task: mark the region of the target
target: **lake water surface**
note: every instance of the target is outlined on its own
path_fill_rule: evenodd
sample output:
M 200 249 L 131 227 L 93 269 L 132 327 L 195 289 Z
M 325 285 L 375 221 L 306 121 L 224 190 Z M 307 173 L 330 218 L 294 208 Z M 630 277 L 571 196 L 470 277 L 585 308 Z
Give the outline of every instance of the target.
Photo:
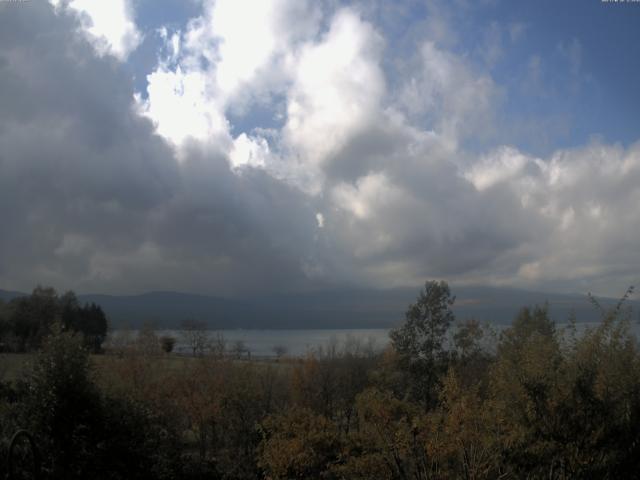
M 333 347 L 341 351 L 346 345 L 350 348 L 371 349 L 379 351 L 385 348 L 389 341 L 388 333 L 390 329 L 323 329 L 259 330 L 227 329 L 215 331 L 209 331 L 208 335 L 211 341 L 215 341 L 218 334 L 223 336 L 227 350 L 232 350 L 237 342 L 242 342 L 252 356 L 265 357 L 276 357 L 275 347 L 283 347 L 288 356 L 303 356 L 310 352 Z M 157 336 L 168 335 L 174 337 L 177 341 L 173 351 L 180 353 L 190 353 L 189 346 L 185 343 L 183 333 L 179 330 L 160 330 L 156 331 Z M 115 335 L 121 334 L 121 331 L 114 331 Z
M 206 332 L 213 343 L 219 333 L 224 339 L 227 350 L 232 350 L 238 342 L 242 342 L 247 351 L 253 356 L 264 357 L 276 357 L 275 347 L 282 347 L 288 356 L 302 356 L 320 349 L 335 348 L 338 352 L 346 348 L 353 349 L 381 351 L 389 344 L 389 329 L 298 329 L 264 330 L 227 329 Z M 158 336 L 167 335 L 174 337 L 177 341 L 173 351 L 188 354 L 190 350 L 184 339 L 183 331 L 177 330 L 159 330 L 155 332 Z M 598 325 L 597 323 L 577 323 L 577 329 L 578 333 Z M 632 322 L 630 326 L 632 332 L 640 339 L 640 325 L 636 322 Z M 497 325 L 490 325 L 496 336 L 509 325 Z M 568 324 L 557 324 L 556 329 L 560 331 L 566 328 Z M 121 335 L 122 331 L 115 330 L 114 336 Z M 135 335 L 136 331 L 130 332 Z M 450 332 L 456 330 L 452 328 Z

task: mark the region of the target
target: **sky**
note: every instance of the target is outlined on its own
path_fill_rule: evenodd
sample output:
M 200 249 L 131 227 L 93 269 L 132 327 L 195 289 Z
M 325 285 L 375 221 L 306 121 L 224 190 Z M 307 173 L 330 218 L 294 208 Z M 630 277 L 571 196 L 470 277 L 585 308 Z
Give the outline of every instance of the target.
M 38 283 L 79 292 L 132 294 L 160 289 L 228 296 L 333 289 L 420 286 L 426 279 L 444 279 L 454 284 L 506 286 L 542 291 L 587 292 L 618 296 L 639 280 L 640 258 L 640 2 L 588 0 L 448 0 L 348 1 L 334 0 L 4 0 L 0 8 L 0 289 L 29 290 Z

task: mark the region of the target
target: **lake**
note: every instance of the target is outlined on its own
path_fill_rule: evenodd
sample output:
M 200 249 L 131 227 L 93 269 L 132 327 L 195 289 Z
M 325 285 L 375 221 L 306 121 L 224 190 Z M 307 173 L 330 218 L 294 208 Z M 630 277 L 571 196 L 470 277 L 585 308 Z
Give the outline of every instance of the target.
M 247 351 L 253 356 L 262 357 L 276 357 L 275 347 L 282 347 L 288 356 L 304 356 L 308 353 L 332 347 L 339 351 L 347 347 L 352 351 L 356 348 L 378 351 L 383 350 L 389 343 L 389 329 L 298 329 L 266 330 L 225 329 L 207 332 L 210 340 L 215 341 L 217 334 L 222 334 L 227 350 L 232 350 L 238 342 L 242 342 Z M 190 350 L 184 339 L 183 333 L 179 330 L 157 330 L 156 335 L 161 336 L 167 335 L 176 338 L 175 352 L 189 354 Z M 581 332 L 588 328 L 594 328 L 598 323 L 586 322 L 577 324 L 577 331 Z M 633 333 L 640 338 L 640 325 L 636 322 L 632 322 L 630 326 Z M 491 327 L 496 334 L 510 325 L 493 324 Z M 564 329 L 568 324 L 556 324 L 557 331 Z M 114 336 L 120 335 L 124 332 L 116 329 Z M 455 326 L 451 327 L 450 334 L 455 331 Z M 135 336 L 136 331 L 129 332 Z
M 353 349 L 357 344 L 361 349 L 366 348 L 379 351 L 385 348 L 389 341 L 388 333 L 390 329 L 320 329 L 260 330 L 225 329 L 207 332 L 210 338 L 214 342 L 217 334 L 222 334 L 228 350 L 232 350 L 236 342 L 243 342 L 244 346 L 253 356 L 264 357 L 275 357 L 274 347 L 283 347 L 288 356 L 303 356 L 310 352 L 315 351 L 333 346 L 339 351 L 348 346 Z M 184 341 L 184 334 L 179 330 L 157 330 L 156 335 L 161 336 L 167 335 L 176 338 L 175 352 L 182 353 L 191 353 L 189 347 Z M 123 331 L 115 330 L 114 336 L 122 335 Z M 130 332 L 135 335 L 135 331 Z

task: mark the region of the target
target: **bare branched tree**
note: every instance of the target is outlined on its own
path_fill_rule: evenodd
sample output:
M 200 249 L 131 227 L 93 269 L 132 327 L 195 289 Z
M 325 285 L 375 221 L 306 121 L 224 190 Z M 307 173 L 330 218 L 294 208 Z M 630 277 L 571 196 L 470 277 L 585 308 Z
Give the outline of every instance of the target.
M 249 353 L 249 351 L 246 346 L 245 342 L 242 340 L 238 340 L 233 343 L 232 351 L 238 359 L 242 357 L 244 353 Z
M 204 322 L 192 319 L 186 319 L 181 322 L 182 337 L 185 344 L 190 348 L 193 356 L 200 356 L 204 355 L 205 351 L 209 344 L 209 333 L 206 328 L 206 324 Z
M 276 355 L 277 359 L 279 359 L 288 353 L 288 350 L 286 346 L 281 344 L 277 344 L 279 345 L 274 345 L 272 348 L 272 352 Z

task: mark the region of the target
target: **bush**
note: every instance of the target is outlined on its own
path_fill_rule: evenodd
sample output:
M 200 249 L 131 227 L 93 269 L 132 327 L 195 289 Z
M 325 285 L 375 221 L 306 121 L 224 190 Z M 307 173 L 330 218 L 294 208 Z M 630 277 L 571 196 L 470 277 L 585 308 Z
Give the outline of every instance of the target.
M 163 336 L 160 338 L 160 342 L 162 350 L 166 353 L 170 353 L 173 351 L 176 341 L 177 340 L 173 337 L 169 336 Z
M 18 404 L 21 424 L 32 432 L 41 451 L 46 478 L 70 480 L 75 479 L 152 479 L 174 478 L 179 464 L 178 435 L 170 423 L 143 405 L 128 399 L 102 395 L 94 382 L 89 355 L 81 335 L 61 331 L 59 326 L 54 328 L 54 334 L 46 338 L 31 372 L 22 386 L 22 401 Z

